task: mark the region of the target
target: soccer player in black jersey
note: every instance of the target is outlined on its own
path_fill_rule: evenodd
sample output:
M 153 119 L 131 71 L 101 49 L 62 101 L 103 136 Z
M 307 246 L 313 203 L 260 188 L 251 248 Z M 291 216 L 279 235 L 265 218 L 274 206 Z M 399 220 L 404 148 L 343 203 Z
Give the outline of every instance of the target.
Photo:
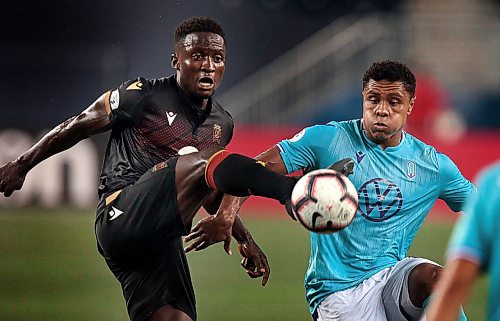
M 16 159 L 0 168 L 0 192 L 7 196 L 21 188 L 28 172 L 41 161 L 71 147 L 80 141 L 96 134 L 111 130 L 100 177 L 99 198 L 95 228 L 98 249 L 122 287 L 130 318 L 135 321 L 196 320 L 195 299 L 181 237 L 189 232 L 194 216 L 203 203 L 210 213 L 215 213 L 220 201 L 202 179 L 203 171 L 196 169 L 204 168 L 209 156 L 229 143 L 233 133 L 233 122 L 231 116 L 212 97 L 220 83 L 224 72 L 226 48 L 223 29 L 211 18 L 195 17 L 185 21 L 175 30 L 175 52 L 171 57 L 171 66 L 177 71 L 170 77 L 151 80 L 136 78 L 125 82 L 116 89 L 103 94 L 79 115 L 70 118 L 54 128 L 30 149 Z M 252 277 L 263 277 L 262 284 L 266 284 L 269 274 L 268 260 L 238 219 L 233 228 L 233 233 L 247 262 L 247 272 Z M 206 150 L 179 162 L 177 155 L 197 150 Z

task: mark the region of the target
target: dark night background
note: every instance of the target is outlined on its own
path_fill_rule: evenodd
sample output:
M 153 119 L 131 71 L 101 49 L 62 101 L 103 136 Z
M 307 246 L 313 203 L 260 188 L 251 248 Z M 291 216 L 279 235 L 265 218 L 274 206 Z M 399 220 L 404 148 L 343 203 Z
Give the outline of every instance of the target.
M 225 29 L 228 52 L 225 77 L 218 93 L 224 92 L 235 83 L 271 61 L 281 54 L 340 16 L 352 12 L 367 12 L 397 10 L 397 1 L 376 1 L 374 5 L 368 1 L 332 1 L 326 0 L 302 1 L 267 0 L 255 1 L 233 0 L 203 1 L 59 1 L 41 1 L 7 0 L 0 3 L 0 88 L 0 111 L 0 128 L 20 128 L 35 133 L 43 129 L 50 128 L 85 108 L 102 93 L 118 85 L 123 81 L 139 75 L 148 78 L 167 76 L 173 72 L 169 64 L 174 29 L 181 21 L 191 16 L 204 15 L 215 18 Z

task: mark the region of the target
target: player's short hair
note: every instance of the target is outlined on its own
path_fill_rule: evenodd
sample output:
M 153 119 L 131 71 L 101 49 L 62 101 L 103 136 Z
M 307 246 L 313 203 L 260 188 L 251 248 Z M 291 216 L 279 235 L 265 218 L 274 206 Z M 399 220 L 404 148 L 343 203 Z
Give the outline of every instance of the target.
M 225 43 L 225 34 L 223 28 L 216 21 L 211 18 L 203 16 L 199 16 L 197 17 L 193 17 L 185 20 L 176 28 L 174 36 L 174 43 L 176 46 L 179 42 L 183 41 L 188 34 L 196 32 L 207 32 L 214 33 L 219 35 L 223 38 Z
M 386 80 L 392 82 L 402 81 L 404 89 L 410 93 L 412 98 L 415 96 L 416 82 L 415 76 L 409 68 L 409 67 L 402 63 L 396 61 L 390 60 L 384 60 L 382 61 L 374 62 L 366 71 L 363 77 L 363 89 L 365 89 L 367 84 L 370 80 L 379 81 Z

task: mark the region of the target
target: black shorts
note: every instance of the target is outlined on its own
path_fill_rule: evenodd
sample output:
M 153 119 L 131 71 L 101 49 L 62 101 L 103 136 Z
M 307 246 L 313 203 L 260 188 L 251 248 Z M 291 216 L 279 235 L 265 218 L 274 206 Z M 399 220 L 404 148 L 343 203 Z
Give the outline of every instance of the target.
M 196 321 L 195 299 L 187 261 L 183 247 L 182 236 L 187 234 L 188 230 L 184 225 L 178 211 L 175 188 L 175 166 L 177 158 L 169 160 L 166 167 L 151 169 L 134 184 L 125 187 L 115 200 L 106 206 L 104 198 L 98 204 L 95 228 L 98 249 L 122 287 L 130 319 L 134 321 L 142 321 L 155 311 L 165 305 L 171 305 L 189 315 L 192 319 Z

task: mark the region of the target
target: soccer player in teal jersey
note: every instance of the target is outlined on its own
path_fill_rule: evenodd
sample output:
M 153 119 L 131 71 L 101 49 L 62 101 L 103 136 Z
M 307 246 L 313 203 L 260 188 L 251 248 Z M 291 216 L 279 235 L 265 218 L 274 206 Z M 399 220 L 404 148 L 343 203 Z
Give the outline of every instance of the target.
M 473 195 L 467 205 L 464 214 L 460 219 L 454 230 L 449 247 L 447 264 L 445 268 L 446 272 L 438 284 L 433 302 L 430 306 L 427 321 L 438 321 L 455 320 L 459 305 L 465 301 L 477 276 L 482 272 L 489 272 L 489 282 L 488 321 L 495 321 L 500 320 L 500 240 L 498 236 L 500 232 L 500 160 L 482 174 L 478 184 L 478 192 Z
M 255 158 L 266 163 L 266 167 L 281 174 L 327 167 L 334 162 L 344 158 L 352 158 L 356 161 L 354 171 L 350 178 L 358 190 L 359 202 L 358 213 L 350 226 L 337 233 L 324 235 L 310 233 L 311 252 L 305 282 L 307 300 L 314 320 L 419 320 L 430 295 L 443 269 L 434 262 L 425 259 L 405 257 L 416 233 L 436 200 L 443 199 L 453 211 L 460 211 L 466 199 L 474 189 L 473 185 L 463 177 L 454 163 L 447 157 L 403 130 L 414 105 L 416 81 L 414 75 L 406 65 L 393 61 L 382 61 L 372 64 L 363 77 L 363 119 L 331 123 L 306 128 L 291 139 L 283 141 Z M 220 240 L 220 235 L 216 235 L 209 219 L 205 219 L 197 224 L 193 230 L 207 244 Z M 221 215 L 234 215 L 245 199 L 233 198 L 232 202 L 226 201 L 219 211 Z M 226 232 L 226 238 L 230 238 L 230 232 Z

